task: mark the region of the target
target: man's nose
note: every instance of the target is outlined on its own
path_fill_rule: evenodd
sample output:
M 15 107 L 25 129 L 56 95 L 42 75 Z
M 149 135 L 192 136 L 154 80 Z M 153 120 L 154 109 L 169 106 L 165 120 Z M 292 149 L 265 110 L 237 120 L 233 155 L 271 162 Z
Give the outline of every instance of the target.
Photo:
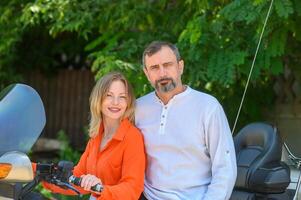
M 166 71 L 165 67 L 161 66 L 160 65 L 159 72 L 160 77 L 165 77 L 166 75 Z

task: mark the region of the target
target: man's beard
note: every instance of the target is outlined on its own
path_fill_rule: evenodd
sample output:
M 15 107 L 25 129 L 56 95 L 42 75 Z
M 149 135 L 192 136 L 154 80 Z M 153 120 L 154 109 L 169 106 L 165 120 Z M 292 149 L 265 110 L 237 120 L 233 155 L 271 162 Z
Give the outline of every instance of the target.
M 174 88 L 175 90 L 176 84 L 176 82 L 171 78 L 163 78 L 161 79 L 160 79 L 155 82 L 155 86 L 156 90 L 160 92 L 165 93 L 172 91 Z M 165 84 L 160 84 L 161 80 L 162 82 L 165 81 L 169 81 Z

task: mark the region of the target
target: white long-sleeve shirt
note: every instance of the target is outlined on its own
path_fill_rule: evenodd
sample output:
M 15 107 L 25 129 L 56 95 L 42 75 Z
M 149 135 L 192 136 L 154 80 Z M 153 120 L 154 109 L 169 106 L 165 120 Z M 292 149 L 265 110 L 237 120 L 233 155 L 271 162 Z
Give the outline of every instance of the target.
M 143 132 L 147 156 L 147 165 L 144 194 L 148 200 L 222 200 L 229 199 L 233 189 L 237 174 L 235 152 L 232 137 L 226 117 L 221 106 L 215 98 L 207 94 L 192 89 L 188 86 L 185 91 L 174 96 L 165 106 L 160 100 L 154 92 L 142 97 L 137 100 L 136 114 L 135 118 L 137 127 Z

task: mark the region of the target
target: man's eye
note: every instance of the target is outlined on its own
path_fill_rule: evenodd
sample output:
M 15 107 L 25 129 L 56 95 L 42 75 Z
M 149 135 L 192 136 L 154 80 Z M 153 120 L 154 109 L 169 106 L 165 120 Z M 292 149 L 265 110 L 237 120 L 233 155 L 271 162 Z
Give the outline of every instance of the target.
M 171 61 L 170 63 L 166 63 L 165 62 L 164 67 L 168 67 L 173 66 L 173 63 Z
M 151 66 L 150 68 L 151 70 L 155 70 L 159 69 L 159 66 Z

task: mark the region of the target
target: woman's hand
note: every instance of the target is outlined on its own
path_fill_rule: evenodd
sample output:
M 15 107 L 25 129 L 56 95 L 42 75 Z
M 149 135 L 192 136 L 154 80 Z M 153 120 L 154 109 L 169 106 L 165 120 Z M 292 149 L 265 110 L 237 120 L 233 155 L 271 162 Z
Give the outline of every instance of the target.
M 90 174 L 86 174 L 88 175 L 83 175 L 81 176 L 82 180 L 81 181 L 81 187 L 85 189 L 84 190 L 90 191 L 91 187 L 94 186 L 99 183 L 100 184 L 102 184 L 101 180 L 95 176 Z

